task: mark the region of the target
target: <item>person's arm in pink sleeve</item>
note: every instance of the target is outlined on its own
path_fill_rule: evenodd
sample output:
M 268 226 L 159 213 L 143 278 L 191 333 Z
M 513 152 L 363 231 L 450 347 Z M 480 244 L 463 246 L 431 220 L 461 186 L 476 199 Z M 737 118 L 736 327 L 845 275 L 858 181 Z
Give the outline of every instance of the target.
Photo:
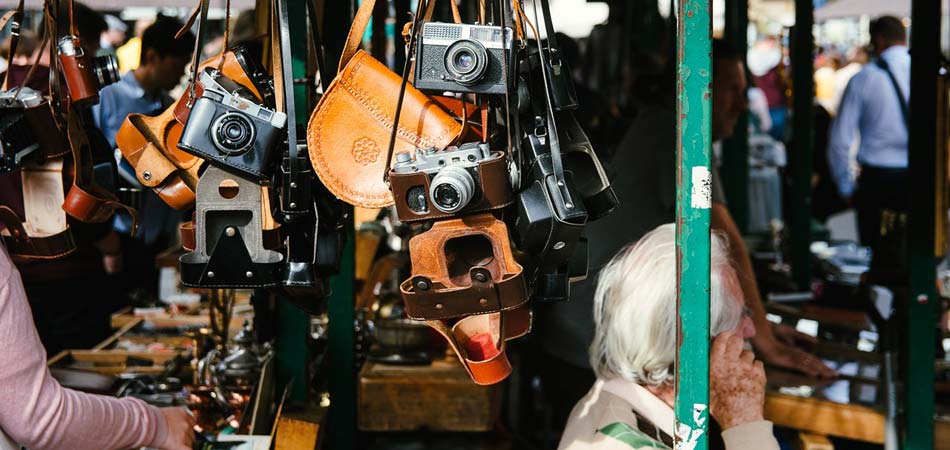
M 30 309 L 21 280 L 4 249 L 0 248 L 0 340 L 3 344 L 0 354 L 0 417 L 0 429 L 19 444 L 34 450 L 54 449 L 89 450 L 123 449 L 144 446 L 162 447 L 167 433 L 166 420 L 160 410 L 136 399 L 119 399 L 82 393 L 64 388 L 52 377 L 46 365 L 45 352 L 34 326 Z

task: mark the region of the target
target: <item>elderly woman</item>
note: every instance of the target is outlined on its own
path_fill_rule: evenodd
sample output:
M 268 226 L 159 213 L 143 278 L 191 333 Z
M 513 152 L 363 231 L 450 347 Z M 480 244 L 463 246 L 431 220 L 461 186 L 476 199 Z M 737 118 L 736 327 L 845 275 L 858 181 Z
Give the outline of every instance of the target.
M 559 445 L 559 450 L 673 448 L 674 424 L 674 364 L 676 353 L 676 263 L 674 224 L 665 224 L 650 232 L 634 245 L 624 249 L 601 271 L 594 300 L 595 336 L 590 349 L 591 364 L 599 378 L 587 395 L 575 405 Z M 714 234 L 711 238 L 711 299 L 710 401 L 710 413 L 722 429 L 722 437 L 726 450 L 778 450 L 778 445 L 772 433 L 772 423 L 763 419 L 765 375 L 762 364 L 750 351 L 744 349 L 744 340 L 754 335 L 754 327 L 747 315 L 736 274 L 727 258 L 728 253 L 723 238 Z

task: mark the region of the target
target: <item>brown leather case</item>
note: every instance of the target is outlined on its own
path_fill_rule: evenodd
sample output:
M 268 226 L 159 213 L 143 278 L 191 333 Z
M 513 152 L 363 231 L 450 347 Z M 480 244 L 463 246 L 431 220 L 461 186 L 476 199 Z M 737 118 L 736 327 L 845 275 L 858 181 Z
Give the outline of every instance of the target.
M 412 238 L 409 243 L 413 277 L 401 284 L 400 289 L 406 304 L 407 315 L 414 319 L 426 320 L 447 319 L 476 314 L 484 314 L 517 308 L 525 303 L 528 297 L 521 266 L 514 259 L 505 223 L 489 212 L 476 215 L 436 222 L 431 229 Z
M 432 328 L 441 334 L 456 353 L 460 361 L 474 382 L 480 385 L 489 385 L 499 383 L 510 375 L 512 368 L 506 354 L 506 341 L 527 335 L 530 331 L 532 315 L 530 310 L 526 305 L 512 310 L 481 315 L 468 316 L 452 324 L 438 320 L 425 322 Z M 468 341 L 482 334 L 486 334 L 490 337 L 496 353 L 486 358 L 475 357 L 466 350 Z
M 123 123 L 116 136 L 117 145 L 124 156 L 135 169 L 137 180 L 145 186 L 153 189 L 160 198 L 175 209 L 185 210 L 195 206 L 195 189 L 200 171 L 204 164 L 204 160 L 178 149 L 177 145 L 190 112 L 189 94 L 187 90 L 179 100 L 158 116 L 147 116 L 140 114 L 130 114 Z M 259 92 L 231 51 L 201 63 L 200 67 L 219 65 L 223 73 L 242 86 L 248 87 L 260 99 Z M 202 89 L 201 85 L 197 83 L 195 95 L 200 96 Z
M 334 195 L 350 204 L 367 208 L 378 208 L 393 205 L 393 197 L 384 180 L 388 149 L 401 82 L 401 78 L 365 52 L 359 51 L 337 76 L 321 99 L 308 124 L 307 140 L 312 164 L 321 181 Z M 461 126 L 433 100 L 411 86 L 407 86 L 393 153 L 429 147 L 445 148 L 458 136 Z
M 492 158 L 481 163 L 478 167 L 478 189 L 481 193 L 464 209 L 456 213 L 445 213 L 436 209 L 428 195 L 431 181 L 431 177 L 424 173 L 402 173 L 390 172 L 390 183 L 395 201 L 395 209 L 400 220 L 404 222 L 413 222 L 442 219 L 456 216 L 505 208 L 513 202 L 508 169 L 507 160 L 502 152 L 496 152 Z M 407 201 L 410 189 L 417 186 L 422 186 L 425 193 L 428 213 L 417 213 L 409 208 Z

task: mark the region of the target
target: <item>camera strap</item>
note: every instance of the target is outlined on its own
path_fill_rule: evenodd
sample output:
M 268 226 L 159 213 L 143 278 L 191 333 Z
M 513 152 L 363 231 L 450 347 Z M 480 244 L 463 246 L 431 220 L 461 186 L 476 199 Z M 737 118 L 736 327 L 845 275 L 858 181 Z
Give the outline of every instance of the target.
M 199 0 L 199 5 L 185 24 L 175 36 L 176 40 L 186 33 L 197 18 L 197 30 L 190 71 L 187 106 L 190 108 L 194 103 L 197 96 L 196 89 L 196 85 L 198 81 L 199 63 L 200 56 L 205 33 L 209 4 L 209 0 Z
M 392 162 L 392 156 L 395 146 L 399 126 L 402 107 L 404 102 L 405 94 L 415 49 L 419 32 L 420 22 L 419 12 L 413 16 L 412 27 L 410 31 L 409 39 L 399 92 L 390 139 L 386 154 L 386 162 L 383 168 L 383 180 L 388 186 L 389 182 L 389 175 Z M 419 0 L 417 7 L 417 11 L 423 11 L 430 17 L 434 6 L 435 0 Z
M 546 114 L 547 144 L 550 151 L 555 180 L 565 208 L 569 209 L 573 209 L 575 205 L 565 180 L 564 170 L 560 146 L 559 136 L 556 123 L 554 116 L 554 107 L 551 99 L 549 74 L 544 65 L 544 61 L 542 59 L 540 68 L 544 87 L 544 96 L 546 107 Z M 536 36 L 537 45 L 541 56 L 544 54 L 541 42 L 540 36 Z M 538 22 L 538 2 L 534 1 L 534 8 L 535 22 Z
M 306 0 L 308 16 L 310 24 L 310 29 L 315 55 L 322 91 L 325 92 L 332 77 L 327 71 L 325 55 L 317 10 L 316 0 Z
M 5 28 L 7 24 L 11 24 L 11 38 L 9 52 L 9 60 L 12 61 L 16 54 L 21 28 L 24 9 L 24 0 L 19 0 L 17 8 L 4 14 L 0 19 L 0 29 Z M 5 70 L 0 81 L 0 85 L 4 91 L 7 89 L 7 81 L 9 70 Z

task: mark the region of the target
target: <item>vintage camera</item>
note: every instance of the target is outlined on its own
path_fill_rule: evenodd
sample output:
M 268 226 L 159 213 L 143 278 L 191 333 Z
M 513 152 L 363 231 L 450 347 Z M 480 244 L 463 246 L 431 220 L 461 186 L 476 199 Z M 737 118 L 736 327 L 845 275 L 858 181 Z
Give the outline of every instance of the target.
M 39 92 L 24 86 L 17 95 L 17 88 L 0 94 L 0 173 L 12 172 L 29 163 L 43 161 L 47 156 L 61 154 L 67 150 L 66 142 L 56 122 L 47 99 Z
M 97 103 L 99 99 L 98 92 L 102 88 L 119 80 L 118 66 L 114 57 L 110 55 L 106 56 L 94 57 L 85 54 L 78 36 L 68 35 L 60 39 L 58 43 L 58 51 L 63 72 L 72 102 L 79 105 L 89 105 Z
M 502 152 L 492 152 L 490 144 L 473 142 L 439 151 L 433 148 L 415 150 L 415 159 L 407 151 L 395 154 L 396 161 L 390 174 L 390 182 L 399 219 L 404 222 L 411 222 L 436 219 L 502 208 L 512 203 L 512 193 L 507 167 L 507 161 Z
M 508 77 L 505 68 L 512 74 L 514 64 L 509 60 L 512 46 L 511 29 L 506 27 L 429 22 L 423 25 L 417 56 L 414 84 L 417 89 L 480 94 L 505 94 Z
M 282 151 L 279 144 L 283 141 L 287 118 L 286 114 L 269 109 L 257 103 L 249 91 L 212 68 L 205 68 L 200 75 L 199 80 L 203 87 L 203 93 L 195 102 L 178 145 L 182 150 L 208 160 L 212 164 L 260 181 L 269 180 L 273 174 Z

